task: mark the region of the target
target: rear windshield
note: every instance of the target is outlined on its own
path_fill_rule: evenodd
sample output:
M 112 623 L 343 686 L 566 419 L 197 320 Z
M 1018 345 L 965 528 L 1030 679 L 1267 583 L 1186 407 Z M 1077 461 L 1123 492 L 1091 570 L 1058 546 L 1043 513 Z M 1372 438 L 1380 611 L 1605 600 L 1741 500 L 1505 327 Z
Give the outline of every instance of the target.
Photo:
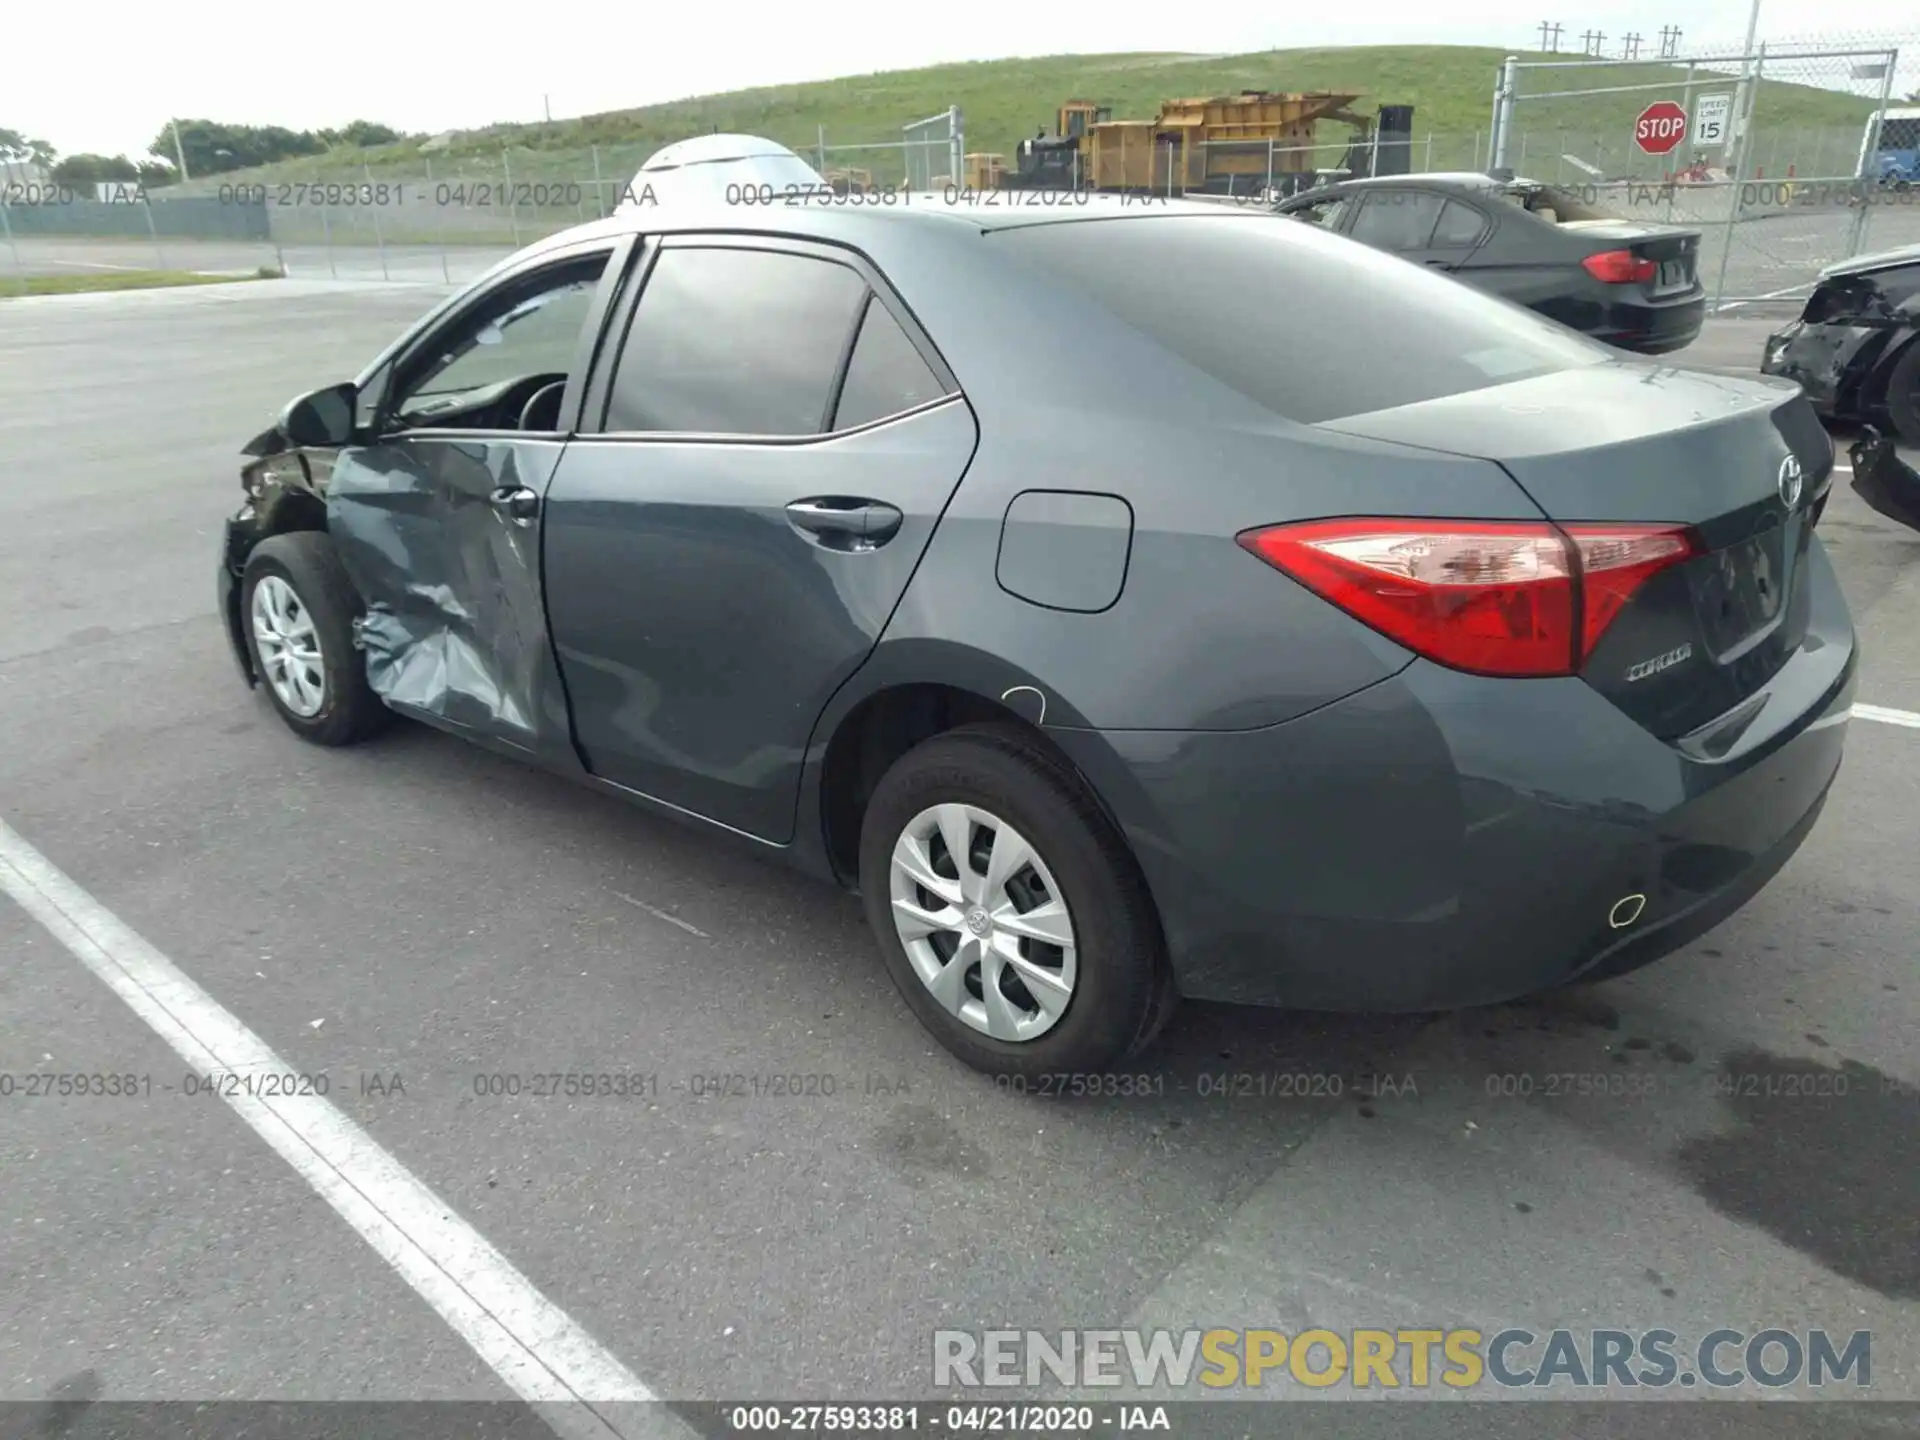
M 1561 222 L 1573 222 L 1618 220 L 1626 218 L 1618 212 L 1607 208 L 1596 201 L 1554 186 L 1537 186 L 1503 190 L 1501 195 L 1508 201 L 1536 214 Z
M 1170 215 L 1048 223 L 993 231 L 991 240 L 1047 271 L 1061 286 L 1075 289 L 1189 364 L 1287 419 L 1308 425 L 1411 404 L 1606 360 L 1606 349 L 1550 321 L 1419 266 L 1284 217 L 1246 213 L 1217 216 Z

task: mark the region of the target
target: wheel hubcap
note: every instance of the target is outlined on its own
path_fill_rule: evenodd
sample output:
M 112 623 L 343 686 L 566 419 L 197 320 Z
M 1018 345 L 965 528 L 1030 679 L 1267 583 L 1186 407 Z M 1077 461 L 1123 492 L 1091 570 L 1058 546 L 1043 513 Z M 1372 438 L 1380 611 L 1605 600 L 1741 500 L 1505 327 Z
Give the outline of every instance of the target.
M 278 575 L 267 575 L 254 588 L 251 606 L 252 628 L 261 665 L 270 686 L 285 708 L 305 719 L 319 713 L 325 701 L 325 679 L 322 651 L 312 617 L 294 588 Z
M 1063 895 L 1038 851 L 1008 823 L 978 807 L 952 803 L 925 809 L 906 826 L 895 843 L 890 866 L 891 909 L 898 934 L 913 970 L 943 1007 L 973 1029 L 1004 1042 L 1030 1041 L 1050 1030 L 1065 1014 L 1077 980 L 1076 933 Z

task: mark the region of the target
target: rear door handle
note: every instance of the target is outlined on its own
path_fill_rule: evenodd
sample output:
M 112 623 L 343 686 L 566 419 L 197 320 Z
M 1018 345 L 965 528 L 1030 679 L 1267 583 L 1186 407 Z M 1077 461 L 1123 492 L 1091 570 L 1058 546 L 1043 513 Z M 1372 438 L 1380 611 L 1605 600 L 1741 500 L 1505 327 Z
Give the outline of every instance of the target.
M 888 541 L 900 530 L 904 516 L 898 508 L 872 499 L 828 496 L 797 500 L 784 507 L 791 524 L 830 548 L 845 550 L 871 550 Z
M 514 523 L 523 526 L 530 525 L 539 513 L 540 499 L 536 492 L 525 487 L 511 486 L 498 488 L 489 494 L 489 502 L 500 514 Z

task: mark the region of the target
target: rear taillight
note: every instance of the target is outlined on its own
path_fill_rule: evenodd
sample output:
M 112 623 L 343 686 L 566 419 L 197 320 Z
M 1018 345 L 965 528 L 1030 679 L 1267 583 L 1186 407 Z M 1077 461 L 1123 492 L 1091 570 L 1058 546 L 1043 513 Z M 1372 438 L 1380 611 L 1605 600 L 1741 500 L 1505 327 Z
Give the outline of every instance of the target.
M 1550 676 L 1576 674 L 1618 612 L 1651 576 L 1698 553 L 1689 531 L 1669 526 L 1570 525 L 1560 528 L 1544 522 L 1498 522 L 1368 518 L 1318 521 L 1253 530 L 1237 537 L 1242 546 L 1394 641 L 1437 663 L 1468 672 L 1500 676 Z
M 1658 273 L 1658 266 L 1655 261 L 1638 256 L 1629 250 L 1615 250 L 1589 255 L 1580 264 L 1595 278 L 1607 284 L 1647 283 L 1653 281 Z

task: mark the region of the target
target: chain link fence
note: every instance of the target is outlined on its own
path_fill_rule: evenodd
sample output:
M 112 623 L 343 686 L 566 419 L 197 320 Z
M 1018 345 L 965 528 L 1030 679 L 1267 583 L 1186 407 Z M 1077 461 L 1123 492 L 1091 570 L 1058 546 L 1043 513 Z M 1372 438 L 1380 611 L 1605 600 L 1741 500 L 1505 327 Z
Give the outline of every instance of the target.
M 1822 267 L 1863 251 L 1920 242 L 1920 191 L 1879 184 L 1875 155 L 1884 112 L 1902 94 L 1899 47 L 1803 49 L 1761 46 L 1753 50 L 1656 60 L 1508 60 L 1494 84 L 1490 166 L 1575 189 L 1588 202 L 1632 218 L 1701 229 L 1700 275 L 1714 311 L 1804 300 Z
M 206 181 L 148 192 L 129 186 L 106 201 L 60 187 L 0 202 L 0 280 L 148 269 L 235 276 L 273 270 L 294 277 L 456 284 L 471 280 L 511 253 L 539 239 L 612 213 L 657 145 L 636 143 L 562 152 L 506 147 L 491 153 L 423 154 L 414 173 L 362 165 L 357 174 L 328 159 L 278 166 L 273 181 Z M 821 130 L 814 145 L 794 147 L 835 187 L 929 190 L 963 182 L 965 146 L 961 112 L 954 108 L 890 129 L 830 137 Z
M 1478 130 L 1415 131 L 1400 160 L 1408 171 L 1484 172 L 1497 166 L 1580 191 L 1587 200 L 1628 216 L 1701 229 L 1700 273 L 1716 310 L 1798 300 L 1824 265 L 1862 251 L 1920 242 L 1920 186 L 1901 191 L 1863 181 L 1875 117 L 1920 86 L 1920 34 L 1910 43 L 1733 45 L 1687 58 L 1617 60 L 1588 57 L 1512 60 L 1496 76 L 1490 124 Z M 463 283 L 527 243 L 612 212 L 656 145 L 650 142 L 561 150 L 518 147 L 421 153 L 416 166 L 343 169 L 337 158 L 278 167 L 268 183 L 212 180 L 104 200 L 49 193 L 0 204 L 0 286 L 9 278 L 151 268 L 237 275 L 275 269 L 296 277 Z M 918 120 L 814 138 L 793 147 L 836 187 L 925 190 L 973 183 L 958 106 Z M 1206 152 L 1155 171 L 1155 189 L 1183 195 L 1186 176 L 1233 172 L 1224 187 L 1235 196 L 1288 190 L 1347 171 L 1356 161 L 1345 127 L 1324 125 L 1315 146 L 1270 145 L 1258 156 L 1240 139 L 1217 166 Z M 1684 137 L 1664 154 L 1650 154 L 1635 141 L 1637 119 L 1655 101 L 1671 101 L 1687 118 Z

